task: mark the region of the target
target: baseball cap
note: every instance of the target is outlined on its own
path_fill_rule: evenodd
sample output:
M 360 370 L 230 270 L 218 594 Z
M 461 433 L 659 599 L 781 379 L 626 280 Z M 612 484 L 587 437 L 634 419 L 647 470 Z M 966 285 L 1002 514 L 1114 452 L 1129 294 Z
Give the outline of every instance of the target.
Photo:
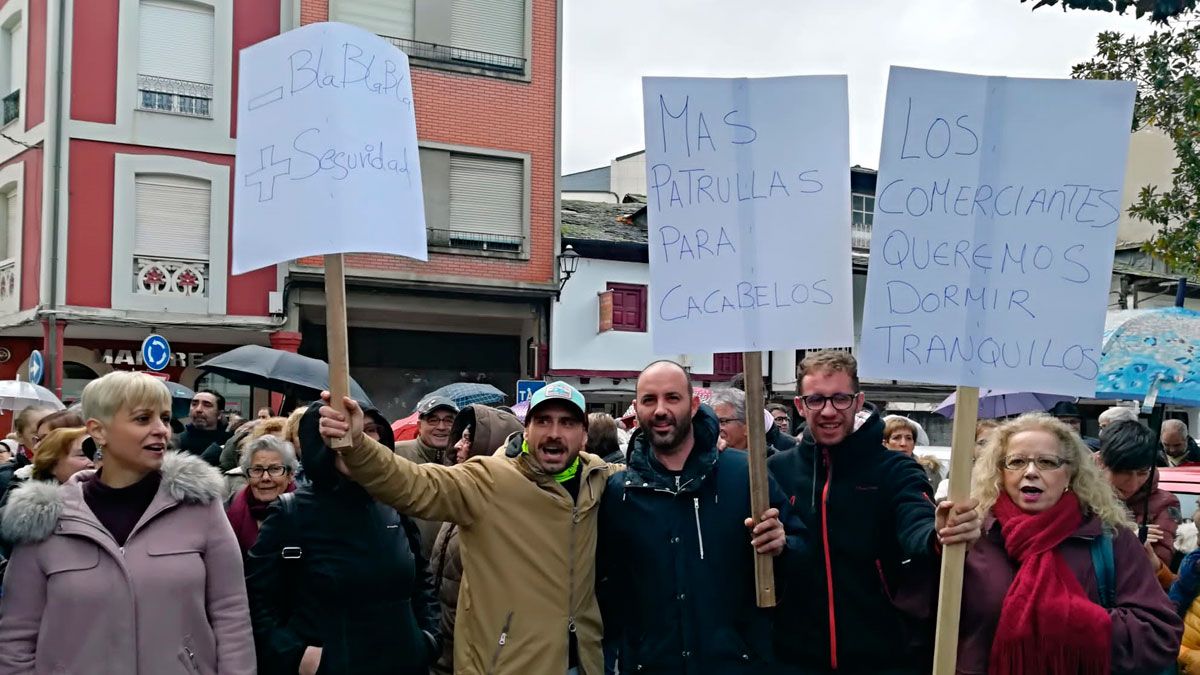
M 573 387 L 562 381 L 556 381 L 546 385 L 534 393 L 531 398 L 526 419 L 531 419 L 530 416 L 537 407 L 549 401 L 563 401 L 568 403 L 586 420 L 587 416 L 585 399 L 583 395 Z
M 417 404 L 416 413 L 422 418 L 438 409 L 445 408 L 452 410 L 456 415 L 460 410 L 452 399 L 444 396 L 429 396 L 422 400 Z

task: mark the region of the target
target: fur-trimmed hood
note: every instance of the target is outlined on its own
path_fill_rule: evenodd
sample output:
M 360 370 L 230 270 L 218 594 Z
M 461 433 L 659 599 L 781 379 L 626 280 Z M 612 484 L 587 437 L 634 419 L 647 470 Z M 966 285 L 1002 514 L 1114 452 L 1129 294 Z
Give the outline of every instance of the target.
M 71 477 L 66 484 L 59 485 L 53 481 L 28 481 L 14 488 L 7 504 L 0 513 L 0 536 L 12 544 L 38 542 L 47 539 L 53 532 L 58 521 L 71 502 L 82 503 L 82 483 L 94 479 L 95 471 L 81 471 Z M 178 452 L 169 452 L 164 455 L 161 470 L 162 479 L 155 501 L 163 500 L 185 504 L 206 504 L 223 498 L 224 482 L 218 470 L 194 455 Z

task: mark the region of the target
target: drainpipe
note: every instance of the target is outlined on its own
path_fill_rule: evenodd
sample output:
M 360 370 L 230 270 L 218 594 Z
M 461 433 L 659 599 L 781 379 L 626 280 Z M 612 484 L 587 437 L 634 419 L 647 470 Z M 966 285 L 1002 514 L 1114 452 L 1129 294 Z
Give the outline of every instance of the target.
M 1184 307 L 1187 290 L 1187 277 L 1180 277 L 1178 281 L 1175 302 L 1174 306 L 1180 308 Z
M 57 312 L 58 300 L 58 288 L 60 213 L 59 201 L 61 186 L 60 176 L 61 168 L 64 97 L 64 55 L 66 8 L 66 0 L 59 0 L 55 41 L 54 87 L 55 99 L 50 133 L 47 134 L 47 144 L 51 145 L 51 171 L 52 191 L 50 224 L 51 228 L 49 290 L 48 307 L 43 314 L 49 314 L 47 354 L 48 388 L 61 397 L 61 355 L 58 348 L 59 341 Z

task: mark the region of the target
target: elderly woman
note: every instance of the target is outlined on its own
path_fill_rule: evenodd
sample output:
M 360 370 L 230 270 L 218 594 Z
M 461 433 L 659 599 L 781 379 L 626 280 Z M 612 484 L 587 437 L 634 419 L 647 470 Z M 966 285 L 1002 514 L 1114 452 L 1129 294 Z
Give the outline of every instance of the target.
M 14 492 L 0 526 L 0 531 L 17 545 L 7 567 L 0 611 L 0 672 L 125 674 L 198 673 L 225 675 L 254 673 L 255 661 L 247 601 L 241 574 L 242 559 L 220 502 L 221 476 L 199 458 L 164 452 L 169 436 L 171 395 L 159 380 L 134 372 L 112 372 L 87 384 L 82 396 L 87 432 L 103 450 L 104 466 L 99 472 L 82 471 L 60 486 L 33 480 Z
M 963 597 L 957 672 L 1004 675 L 1032 672 L 1047 675 L 1157 673 L 1174 663 L 1182 631 L 1181 620 L 1159 586 L 1126 512 L 1107 484 L 1089 450 L 1069 426 L 1043 413 L 1023 415 L 997 428 L 974 467 L 973 488 L 983 520 L 983 535 L 967 556 L 963 586 L 972 590 Z
M 907 418 L 896 415 L 886 417 L 883 438 L 883 445 L 889 449 L 901 452 L 911 457 L 917 442 L 918 430 L 917 425 Z
M 42 420 L 55 412 L 52 408 L 41 405 L 34 405 L 25 408 L 17 414 L 13 424 L 15 433 L 20 444 L 20 453 L 26 461 L 31 460 L 33 450 L 36 444 L 37 427 Z
M 258 537 L 259 528 L 266 517 L 270 505 L 283 494 L 295 490 L 293 478 L 298 467 L 298 462 L 291 444 L 273 435 L 263 435 L 248 442 L 242 453 L 240 468 L 243 475 L 248 477 L 249 483 L 232 497 L 227 507 L 227 514 L 244 555 L 253 546 Z

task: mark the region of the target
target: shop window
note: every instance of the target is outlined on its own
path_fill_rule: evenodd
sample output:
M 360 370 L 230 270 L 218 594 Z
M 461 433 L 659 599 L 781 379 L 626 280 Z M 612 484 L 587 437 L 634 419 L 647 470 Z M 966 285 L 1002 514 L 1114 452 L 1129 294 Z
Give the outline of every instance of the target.
M 743 354 L 739 352 L 731 353 L 715 353 L 713 359 L 713 370 L 715 375 L 722 376 L 732 376 L 743 372 Z
M 100 376 L 91 367 L 77 362 L 69 361 L 63 361 L 62 401 L 69 406 L 78 401 L 81 397 L 83 389 L 88 383 Z
M 202 390 L 210 390 L 222 395 L 225 399 L 225 413 L 230 414 L 237 414 L 248 418 L 253 415 L 252 404 L 255 390 L 249 386 L 236 383 L 223 376 L 212 373 L 205 373 L 196 379 L 193 389 L 198 392 Z

